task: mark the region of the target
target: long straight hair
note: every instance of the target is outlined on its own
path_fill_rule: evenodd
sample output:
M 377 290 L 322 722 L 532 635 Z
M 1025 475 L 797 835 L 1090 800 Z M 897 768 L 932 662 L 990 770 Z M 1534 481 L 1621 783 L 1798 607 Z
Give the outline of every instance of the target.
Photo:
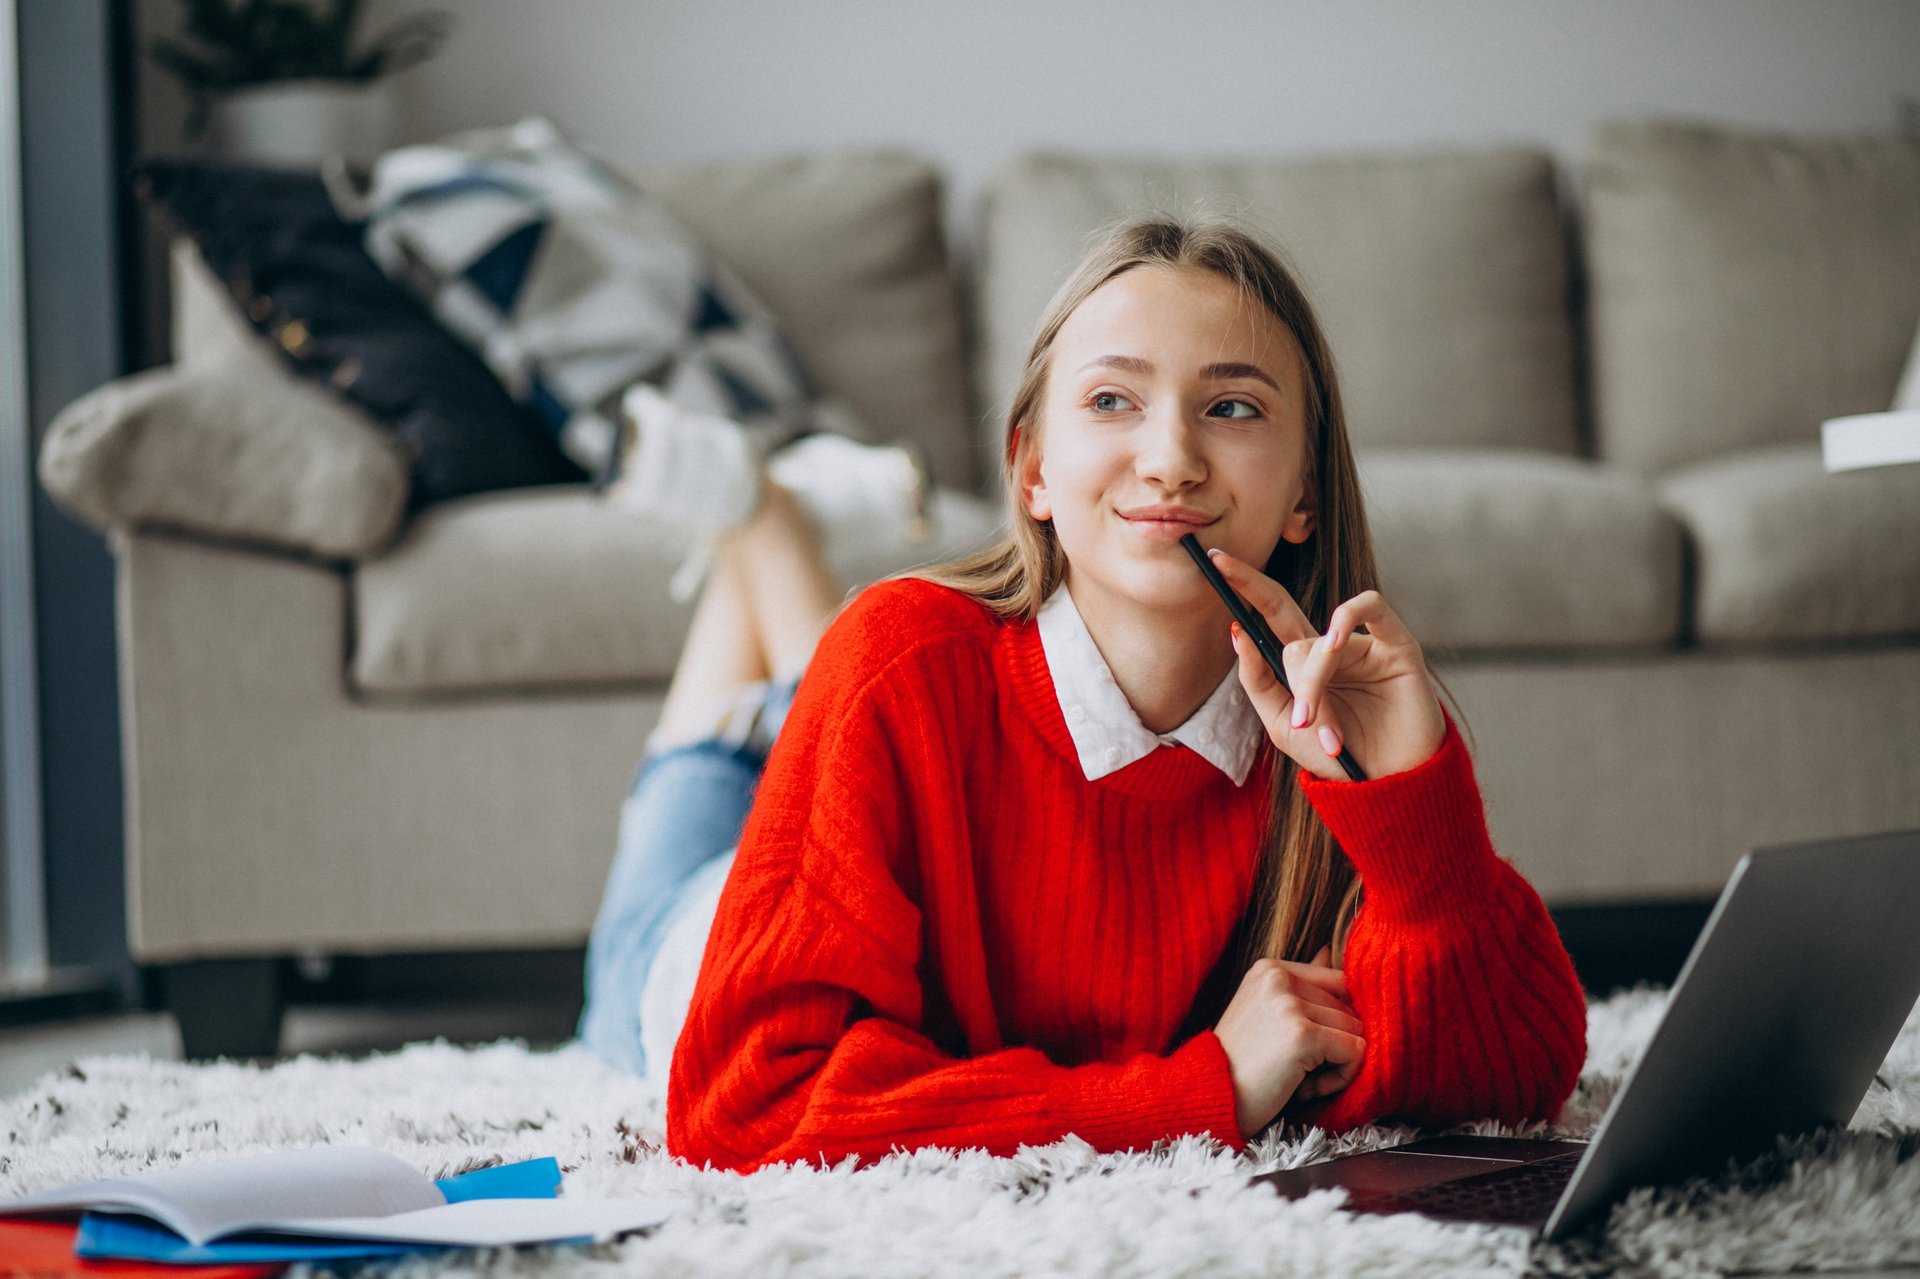
M 1241 225 L 1219 216 L 1156 214 L 1124 220 L 1097 233 L 1095 245 L 1048 303 L 1032 342 L 1005 423 L 1002 472 L 1011 516 L 1008 535 L 998 543 L 963 559 L 902 574 L 943 584 L 977 599 L 1003 617 L 1031 620 L 1065 575 L 1066 559 L 1051 523 L 1036 521 L 1021 502 L 1019 478 L 1042 445 L 1042 407 L 1057 333 L 1073 310 L 1099 287 L 1123 272 L 1145 266 L 1211 271 L 1226 279 L 1288 327 L 1303 352 L 1307 411 L 1306 494 L 1317 510 L 1316 527 L 1302 544 L 1279 540 L 1265 566 L 1266 573 L 1287 588 L 1315 628 L 1323 633 L 1335 605 L 1377 585 L 1376 567 L 1332 357 L 1311 305 L 1278 254 Z M 1328 942 L 1342 943 L 1359 904 L 1360 886 L 1352 867 L 1297 785 L 1298 765 L 1282 754 L 1273 769 L 1262 840 L 1261 870 L 1249 920 L 1247 962 L 1262 956 L 1305 961 Z

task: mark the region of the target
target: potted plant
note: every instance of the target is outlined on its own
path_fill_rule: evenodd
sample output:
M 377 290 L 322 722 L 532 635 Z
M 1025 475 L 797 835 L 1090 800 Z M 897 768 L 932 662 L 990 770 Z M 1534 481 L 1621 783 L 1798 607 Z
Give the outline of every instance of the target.
M 422 62 L 435 52 L 451 28 L 451 16 L 435 10 L 402 17 L 364 47 L 355 46 L 361 0 L 186 0 L 186 24 L 180 39 L 157 39 L 149 55 L 183 83 L 192 102 L 187 128 L 190 138 L 207 138 L 219 151 L 290 162 L 313 162 L 331 154 L 361 159 L 386 148 L 390 105 L 387 77 Z

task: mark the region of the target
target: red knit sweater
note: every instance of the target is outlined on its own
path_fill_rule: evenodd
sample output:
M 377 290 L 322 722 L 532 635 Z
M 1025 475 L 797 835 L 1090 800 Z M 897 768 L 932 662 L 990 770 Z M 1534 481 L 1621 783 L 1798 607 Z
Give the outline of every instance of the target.
M 1241 977 L 1227 946 L 1255 885 L 1260 824 L 1275 753 L 1269 746 L 1242 788 L 1186 746 L 1169 745 L 1093 783 L 1082 774 L 1033 622 L 1003 622 L 973 599 L 917 580 L 879 584 L 852 602 L 823 638 L 770 758 L 721 899 L 669 1080 L 668 1149 L 690 1161 L 744 1171 L 776 1161 L 879 1157 L 899 1148 L 980 1146 L 1001 1154 L 1075 1134 L 1102 1150 L 1143 1148 L 1162 1138 L 1200 1132 L 1242 1149 L 1228 1060 L 1212 1027 Z M 1469 758 L 1451 722 L 1438 754 L 1415 769 L 1362 783 L 1304 780 L 1307 796 L 1358 870 L 1365 896 L 1344 955 L 1349 988 L 1368 1046 L 1361 1070 L 1345 1090 L 1297 1114 L 1337 1130 L 1391 1115 L 1418 1124 L 1550 1116 L 1571 1092 L 1585 1053 L 1584 1001 L 1570 963 L 1537 894 L 1491 847 Z

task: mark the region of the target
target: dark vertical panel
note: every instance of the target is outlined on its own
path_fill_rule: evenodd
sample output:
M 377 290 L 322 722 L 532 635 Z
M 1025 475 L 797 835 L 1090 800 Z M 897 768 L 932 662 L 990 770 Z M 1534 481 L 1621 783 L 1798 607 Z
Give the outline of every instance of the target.
M 21 0 L 18 10 L 30 419 L 36 449 L 48 423 L 64 404 L 125 371 L 122 274 L 120 95 L 115 87 L 124 71 L 125 6 L 112 0 Z M 111 558 L 101 536 L 63 515 L 36 486 L 33 516 L 36 627 L 49 946 L 54 964 L 105 967 L 129 995 L 133 976 L 125 945 L 122 804 Z

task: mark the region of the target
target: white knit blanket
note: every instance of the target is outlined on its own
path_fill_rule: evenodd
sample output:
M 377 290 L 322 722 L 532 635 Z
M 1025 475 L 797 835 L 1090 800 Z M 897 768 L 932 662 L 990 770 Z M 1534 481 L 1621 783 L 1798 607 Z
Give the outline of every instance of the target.
M 86 1058 L 1 1103 L 0 1195 L 210 1156 L 337 1142 L 382 1147 L 436 1178 L 506 1160 L 555 1155 L 567 1173 L 563 1193 L 680 1195 L 686 1211 L 651 1234 L 605 1245 L 432 1254 L 369 1268 L 365 1275 L 957 1275 L 1499 1275 L 1533 1273 L 1692 1275 L 1920 1264 L 1920 1014 L 1910 1019 L 1882 1072 L 1892 1090 L 1873 1089 L 1847 1131 L 1793 1144 L 1724 1178 L 1660 1194 L 1637 1192 L 1614 1210 L 1604 1242 L 1574 1251 L 1533 1245 L 1526 1231 L 1348 1214 L 1334 1190 L 1292 1202 L 1245 1182 L 1249 1174 L 1410 1139 L 1411 1129 L 1374 1127 L 1332 1141 L 1319 1131 L 1275 1130 L 1239 1158 L 1205 1139 L 1186 1138 L 1143 1153 L 1103 1156 L 1074 1138 L 1000 1159 L 975 1151 L 928 1150 L 894 1156 L 866 1170 L 789 1165 L 748 1176 L 694 1169 L 661 1154 L 662 1103 L 645 1082 L 612 1072 L 576 1046 L 540 1053 L 510 1042 L 467 1051 L 437 1042 L 363 1060 L 299 1058 L 269 1067 L 170 1064 L 131 1056 Z M 1642 990 L 1590 1008 L 1590 1057 L 1578 1091 L 1554 1126 L 1524 1130 L 1529 1135 L 1588 1136 L 1659 1015 L 1665 994 Z

